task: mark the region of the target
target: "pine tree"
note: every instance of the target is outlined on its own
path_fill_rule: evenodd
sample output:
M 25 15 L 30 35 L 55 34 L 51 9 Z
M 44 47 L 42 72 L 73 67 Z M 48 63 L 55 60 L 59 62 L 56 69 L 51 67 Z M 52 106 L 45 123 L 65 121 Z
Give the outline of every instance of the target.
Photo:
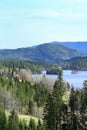
M 19 125 L 20 130 L 26 130 L 24 129 L 25 125 L 23 121 L 21 121 L 20 120 Z
M 70 119 L 70 123 L 69 121 L 70 126 L 70 130 L 75 130 L 73 129 L 78 130 L 79 130 L 80 126 L 80 115 L 81 117 L 80 110 L 80 102 L 81 104 L 80 99 L 80 95 L 81 97 L 80 92 L 79 90 L 74 90 L 74 88 L 72 88 L 71 91 L 69 104 L 70 108 L 70 115 L 69 113 Z
M 0 130 L 7 130 L 7 119 L 4 111 L 0 109 Z
M 53 123 L 54 121 L 54 109 L 53 105 L 55 105 L 53 103 L 52 94 L 49 93 L 47 97 L 46 103 L 44 109 L 44 127 L 48 130 L 52 130 L 50 129 L 55 130 L 54 128 L 55 128 Z
M 35 122 L 31 117 L 29 125 L 29 130 L 36 130 L 36 123 Z
M 32 114 L 33 112 L 33 101 L 31 100 L 29 100 L 29 113 Z
M 84 83 L 84 86 L 82 90 L 81 97 L 81 111 L 85 112 L 87 108 L 87 83 Z
M 58 74 L 58 78 L 54 85 L 53 89 L 52 94 L 48 94 L 50 95 L 48 96 L 46 104 L 44 110 L 44 119 L 45 125 L 47 128 L 47 130 L 61 130 L 61 110 L 63 103 L 64 86 L 64 83 L 62 77 L 62 72 L 59 68 Z
M 17 115 L 14 110 L 10 113 L 12 114 L 9 116 L 8 123 L 8 130 L 19 130 L 18 115 L 17 117 Z
M 37 130 L 43 130 L 43 125 L 40 119 L 39 118 L 37 126 Z
M 80 109 L 81 113 L 81 122 L 80 123 L 82 124 L 83 128 L 87 129 L 87 121 L 86 123 L 87 119 L 87 83 L 85 82 L 84 81 L 84 86 L 81 92 L 81 111 Z
M 71 91 L 69 104 L 71 111 L 72 112 L 74 113 L 75 112 L 76 104 L 76 97 L 74 88 L 72 87 Z
M 60 130 L 61 128 L 61 110 L 63 103 L 64 88 L 64 83 L 62 77 L 62 70 L 59 69 L 58 74 L 58 78 L 54 85 L 53 91 L 52 94 L 53 98 L 54 110 L 54 116 L 55 118 L 54 117 L 55 126 L 55 130 Z

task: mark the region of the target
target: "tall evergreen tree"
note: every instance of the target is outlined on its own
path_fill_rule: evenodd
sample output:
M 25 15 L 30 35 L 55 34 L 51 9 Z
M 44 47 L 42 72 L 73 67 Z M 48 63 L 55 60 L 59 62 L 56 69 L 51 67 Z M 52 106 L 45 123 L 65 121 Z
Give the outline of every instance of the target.
M 37 130 L 43 130 L 43 125 L 40 119 L 39 118 L 37 126 Z
M 12 114 L 9 116 L 8 123 L 8 130 L 19 130 L 18 115 L 17 117 L 17 115 L 14 110 L 10 113 Z
M 69 104 L 71 111 L 72 112 L 74 113 L 76 108 L 76 97 L 74 88 L 72 87 L 71 91 Z
M 52 122 L 54 122 L 54 109 L 53 104 L 54 106 L 53 101 L 52 94 L 49 93 L 47 97 L 46 103 L 44 109 L 44 125 L 47 130 L 52 130 L 50 129 L 55 130 L 54 128 L 55 128 L 54 124 L 56 124 Z
M 62 71 L 63 70 L 59 69 L 58 74 L 58 78 L 54 85 L 53 92 L 52 93 L 54 108 L 54 113 L 55 119 L 54 117 L 55 122 L 54 120 L 55 124 L 55 130 L 61 130 L 61 112 L 62 108 L 61 110 L 63 104 L 63 100 L 64 90 L 64 83 L 62 77 Z
M 0 109 L 0 130 L 7 130 L 7 119 L 4 111 Z
M 87 121 L 86 123 L 87 119 L 87 82 L 84 82 L 84 86 L 81 92 L 81 107 L 80 111 L 81 115 L 81 124 L 85 130 L 86 128 L 87 130 Z
M 19 124 L 19 126 L 20 130 L 25 130 L 25 126 L 24 121 L 20 121 Z
M 29 130 L 36 130 L 36 123 L 35 122 L 31 117 L 29 125 Z
M 80 110 L 81 104 L 80 106 L 81 101 L 80 100 L 81 96 L 80 98 L 81 95 L 80 90 L 74 90 L 74 88 L 72 88 L 71 91 L 69 104 L 70 108 L 70 113 L 69 114 L 70 118 L 69 125 L 70 123 L 70 128 L 69 129 L 71 130 L 76 129 L 74 130 L 79 130 L 80 126 L 80 119 L 81 115 Z
M 58 78 L 54 85 L 53 90 L 51 95 L 49 95 L 48 99 L 47 97 L 47 102 L 45 107 L 45 111 L 44 111 L 45 113 L 44 120 L 46 124 L 47 128 L 47 130 L 52 130 L 50 129 L 55 130 L 61 130 L 61 110 L 63 103 L 64 86 L 64 83 L 62 77 L 62 70 L 59 69 L 58 74 Z

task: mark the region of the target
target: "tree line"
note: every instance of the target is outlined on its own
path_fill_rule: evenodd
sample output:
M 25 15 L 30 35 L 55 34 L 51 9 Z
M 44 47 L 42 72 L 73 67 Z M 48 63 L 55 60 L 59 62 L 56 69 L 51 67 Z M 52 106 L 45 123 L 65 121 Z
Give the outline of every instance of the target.
M 58 71 L 58 64 L 54 63 L 50 63 L 38 62 L 29 61 L 17 59 L 10 59 L 6 60 L 0 60 L 0 68 L 4 67 L 3 66 L 8 68 L 11 69 L 15 68 L 24 69 L 30 69 L 30 71 L 34 74 L 41 74 L 42 70 L 45 69 L 46 69 L 47 72 L 53 72 L 53 73 Z

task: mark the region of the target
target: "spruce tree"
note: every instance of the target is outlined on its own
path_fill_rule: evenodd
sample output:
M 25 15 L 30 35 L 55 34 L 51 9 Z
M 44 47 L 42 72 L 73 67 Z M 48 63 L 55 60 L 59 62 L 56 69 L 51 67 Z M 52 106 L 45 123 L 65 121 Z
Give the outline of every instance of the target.
M 71 111 L 72 112 L 74 113 L 76 108 L 76 97 L 74 88 L 72 87 L 71 91 L 69 104 Z
M 58 74 L 58 78 L 54 85 L 53 89 L 52 94 L 48 94 L 50 95 L 48 96 L 44 111 L 44 121 L 46 125 L 45 125 L 47 128 L 47 130 L 61 130 L 61 121 L 62 123 L 61 118 L 61 110 L 63 103 L 64 86 L 64 83 L 62 77 L 62 70 L 59 69 Z
M 43 130 L 43 125 L 40 119 L 39 118 L 37 126 L 37 130 Z
M 8 129 L 6 130 L 19 130 L 18 115 L 17 117 L 17 115 L 14 110 L 10 113 L 12 114 L 9 116 L 8 123 Z
M 53 92 L 52 93 L 54 108 L 54 116 L 55 130 L 61 130 L 61 112 L 62 108 L 61 110 L 63 104 L 63 100 L 64 90 L 64 83 L 62 77 L 62 70 L 59 69 L 58 74 L 58 78 L 54 85 Z
M 24 126 L 25 127 L 24 121 L 20 121 L 19 124 L 19 126 L 20 130 L 25 130 Z
M 0 109 L 0 130 L 7 130 L 7 119 L 4 111 Z
M 80 90 L 74 90 L 74 88 L 72 88 L 71 91 L 69 104 L 70 108 L 70 113 L 69 114 L 70 118 L 69 125 L 70 123 L 70 128 L 68 129 L 72 130 L 76 129 L 74 130 L 79 130 L 80 126 L 80 120 L 81 116 L 80 109 L 81 105 L 79 104 L 81 103 L 80 98 L 81 95 Z
M 55 129 L 54 122 L 54 109 L 53 104 L 54 106 L 53 101 L 52 94 L 49 93 L 47 97 L 46 103 L 44 109 L 44 120 L 43 118 L 44 122 L 44 125 L 45 129 L 49 130 L 53 129 L 51 130 L 55 130 L 54 127 Z
M 29 130 L 36 130 L 36 123 L 35 122 L 31 117 L 29 125 Z
M 84 81 L 84 86 L 81 92 L 81 111 L 80 109 L 81 113 L 81 122 L 80 123 L 82 124 L 83 128 L 87 129 L 87 121 L 86 123 L 87 119 L 87 83 L 85 82 Z

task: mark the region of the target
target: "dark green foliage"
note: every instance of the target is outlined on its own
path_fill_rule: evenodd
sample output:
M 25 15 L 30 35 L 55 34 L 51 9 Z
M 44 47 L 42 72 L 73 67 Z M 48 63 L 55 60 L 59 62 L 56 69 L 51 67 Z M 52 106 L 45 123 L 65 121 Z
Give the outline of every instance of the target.
M 81 92 L 81 110 L 85 112 L 87 108 L 87 85 L 85 81 L 84 86 Z
M 64 90 L 62 77 L 62 73 L 60 70 L 59 72 L 58 75 L 59 73 L 58 80 L 55 82 L 54 87 L 52 92 L 53 93 L 48 95 L 44 109 L 44 125 L 46 130 L 51 130 L 49 129 L 56 130 L 87 130 L 87 121 L 86 123 L 87 119 L 87 85 L 85 81 L 84 88 L 81 90 L 74 90 L 74 88 L 71 89 L 70 98 L 68 103 L 66 104 L 63 102 L 62 97 L 64 93 Z
M 20 130 L 25 130 L 24 127 L 24 123 L 21 121 L 20 120 L 19 126 Z
M 36 130 L 36 125 L 35 121 L 31 118 L 29 124 L 29 130 Z
M 33 114 L 33 101 L 31 100 L 29 100 L 29 113 L 32 114 Z
M 39 118 L 37 126 L 37 130 L 43 130 L 43 125 L 40 119 Z
M 54 87 L 51 95 L 50 93 L 48 96 L 44 110 L 44 121 L 45 125 L 47 128 L 47 130 L 51 130 L 49 129 L 56 130 L 60 130 L 61 128 L 61 109 L 63 104 L 63 100 L 62 100 L 64 92 L 64 84 L 62 78 L 62 72 L 60 69 L 58 72 L 58 80 L 55 82 Z
M 72 112 L 74 113 L 75 109 L 77 104 L 76 103 L 77 99 L 76 101 L 76 96 L 74 88 L 72 88 L 71 91 L 70 99 L 69 104 L 70 107 Z
M 58 71 L 58 66 L 59 65 L 50 63 L 38 62 L 34 62 L 22 60 L 13 59 L 9 59 L 7 60 L 0 60 L 1 69 L 3 69 L 3 66 L 8 68 L 9 69 L 8 73 L 9 72 L 8 74 L 10 78 L 11 77 L 13 76 L 15 71 L 16 71 L 17 67 L 20 71 L 20 69 L 28 69 L 29 68 L 33 74 L 36 73 L 41 73 L 44 67 L 46 69 L 47 73 L 57 73 Z M 3 74 L 6 75 L 5 73 L 0 74 L 3 75 Z
M 54 111 L 53 104 L 54 106 L 53 101 L 53 99 L 51 94 L 49 93 L 48 95 L 44 109 L 44 124 L 47 130 L 51 130 L 50 129 L 54 130 L 55 126 L 54 125 L 54 120 L 55 122 L 54 117 Z
M 55 82 L 52 94 L 53 98 L 53 103 L 54 103 L 53 107 L 54 105 L 54 109 L 55 119 L 54 117 L 55 123 L 55 130 L 60 129 L 61 129 L 61 108 L 63 104 L 63 100 L 64 90 L 64 84 L 62 78 L 62 70 L 59 69 L 58 74 L 58 80 Z
M 14 110 L 11 112 L 11 114 L 8 119 L 8 125 L 7 129 L 10 130 L 19 130 L 19 126 L 18 117 Z
M 7 120 L 4 110 L 0 108 L 0 130 L 7 130 Z
M 17 88 L 16 94 L 18 98 L 21 105 L 22 106 L 24 106 L 24 102 L 25 104 L 24 100 L 26 95 L 25 94 L 25 89 L 24 85 L 23 85 L 20 83 L 18 83 Z
M 72 70 L 87 70 L 87 57 L 76 57 L 78 58 L 74 58 L 61 62 L 57 64 L 63 68 L 61 69 Z
M 69 102 L 69 106 L 67 107 L 70 107 L 69 111 L 67 111 L 66 120 L 64 121 L 66 124 L 68 129 L 71 130 L 75 130 L 73 129 L 78 130 L 86 130 L 87 128 L 86 119 L 87 121 L 87 101 L 86 99 L 87 95 L 86 90 L 86 86 L 81 90 L 75 90 L 73 87 L 71 90 L 70 98 Z
M 47 90 L 43 87 L 45 86 L 40 86 L 42 85 L 38 86 L 36 83 L 33 87 L 35 89 L 35 93 L 34 98 L 35 102 L 37 102 L 37 106 L 39 107 L 43 106 L 44 102 L 45 104 L 47 94 Z M 37 88 L 39 87 L 39 89 Z
M 32 73 L 41 73 L 43 69 L 44 68 L 45 68 L 48 74 L 57 74 L 58 70 L 58 66 L 60 66 L 63 68 L 61 69 L 72 70 L 87 70 L 87 57 L 77 57 L 75 58 L 74 58 L 64 61 L 59 62 L 55 64 L 43 62 L 34 62 L 19 60 L 14 59 L 12 60 L 0 60 L 0 66 L 2 66 L 1 68 L 3 68 L 3 66 L 4 66 L 8 68 L 9 69 L 9 73 L 7 74 L 4 73 L 0 74 L 1 75 L 9 75 L 7 76 L 12 77 L 17 68 L 21 69 L 25 69 L 23 68 L 28 69 L 28 68 L 30 69 Z

